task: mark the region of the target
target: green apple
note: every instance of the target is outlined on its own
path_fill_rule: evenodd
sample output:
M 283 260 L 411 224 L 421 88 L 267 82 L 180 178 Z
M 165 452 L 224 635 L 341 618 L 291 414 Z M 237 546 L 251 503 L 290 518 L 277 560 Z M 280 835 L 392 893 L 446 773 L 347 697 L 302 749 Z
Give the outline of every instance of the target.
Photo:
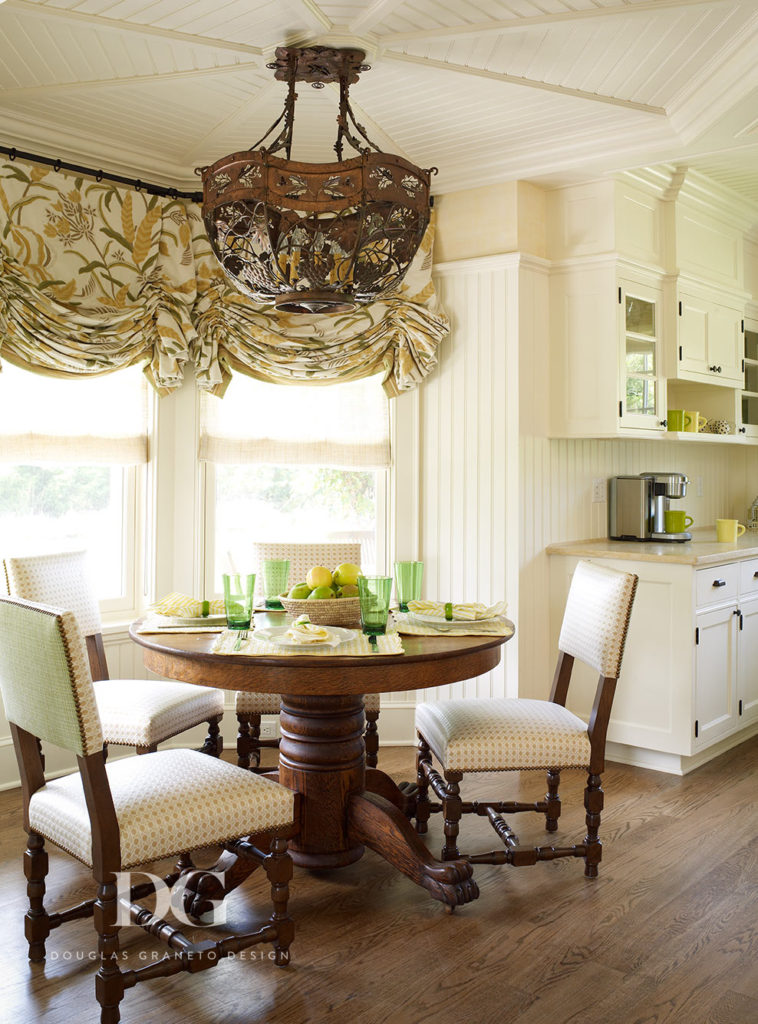
M 340 595 L 342 598 L 355 597 L 359 596 L 359 591 L 357 585 L 345 584 L 340 589 Z
M 361 571 L 359 566 L 351 563 L 343 563 L 336 567 L 333 574 L 334 582 L 341 586 L 348 585 L 353 586 L 357 584 L 357 579 Z
M 308 600 L 334 599 L 335 597 L 334 591 L 331 588 L 331 586 L 320 586 L 315 588 L 314 588 L 308 596 Z
M 307 599 L 311 593 L 311 589 L 306 582 L 300 582 L 293 586 L 288 593 L 288 598 L 300 600 Z
M 320 587 L 330 587 L 333 581 L 331 571 L 327 568 L 323 566 L 314 566 L 307 572 L 306 579 L 308 585 L 312 590 Z

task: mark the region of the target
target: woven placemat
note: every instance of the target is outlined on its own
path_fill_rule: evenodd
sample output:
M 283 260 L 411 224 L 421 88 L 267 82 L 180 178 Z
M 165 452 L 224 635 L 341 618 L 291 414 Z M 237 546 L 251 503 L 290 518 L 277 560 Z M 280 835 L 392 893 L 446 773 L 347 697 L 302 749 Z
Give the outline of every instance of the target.
M 222 633 L 226 628 L 225 624 L 189 626 L 170 626 L 170 618 L 156 614 L 148 614 L 135 632 L 139 634 L 151 634 L 198 633 Z
M 329 657 L 334 656 L 355 656 L 398 655 L 404 653 L 400 636 L 394 631 L 378 637 L 376 647 L 372 646 L 366 636 L 359 632 L 351 639 L 336 647 L 316 646 L 284 647 L 267 641 L 256 639 L 254 632 L 236 648 L 240 631 L 226 630 L 214 642 L 212 649 L 214 653 L 224 655 L 234 654 L 254 656 L 280 656 L 284 657 L 311 656 Z

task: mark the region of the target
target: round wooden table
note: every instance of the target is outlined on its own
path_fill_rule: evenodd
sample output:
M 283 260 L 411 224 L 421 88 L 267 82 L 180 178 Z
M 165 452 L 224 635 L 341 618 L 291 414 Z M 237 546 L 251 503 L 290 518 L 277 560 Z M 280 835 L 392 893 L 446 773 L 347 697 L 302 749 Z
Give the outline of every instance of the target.
M 299 794 L 299 831 L 289 844 L 295 863 L 313 869 L 333 869 L 359 860 L 367 846 L 381 854 L 402 872 L 450 907 L 471 901 L 479 894 L 468 861 L 460 860 L 441 862 L 435 859 L 417 835 L 409 820 L 415 809 L 415 787 L 400 788 L 385 772 L 365 767 L 363 694 L 412 690 L 458 682 L 486 673 L 498 664 L 506 636 L 402 636 L 404 655 L 355 657 L 218 655 L 210 652 L 217 634 L 139 634 L 137 622 L 130 631 L 131 638 L 143 648 L 145 667 L 164 677 L 230 690 L 281 694 L 281 736 L 278 773 L 270 775 Z M 250 873 L 251 867 L 233 854 L 225 854 L 214 870 L 226 872 L 226 892 Z M 282 613 L 255 613 L 255 627 L 282 624 Z

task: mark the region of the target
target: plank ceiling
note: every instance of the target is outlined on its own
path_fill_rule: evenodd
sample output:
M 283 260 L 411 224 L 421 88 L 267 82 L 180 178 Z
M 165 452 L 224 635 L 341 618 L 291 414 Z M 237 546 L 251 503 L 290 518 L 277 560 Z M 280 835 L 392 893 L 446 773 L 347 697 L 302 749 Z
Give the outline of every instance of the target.
M 0 144 L 185 188 L 199 186 L 192 169 L 255 143 L 281 111 L 285 87 L 265 68 L 277 45 L 314 43 L 363 46 L 372 68 L 351 91 L 357 116 L 377 143 L 420 164 L 440 168 L 433 187 L 439 193 L 520 178 L 546 183 L 575 180 L 617 169 L 667 162 L 695 166 L 758 204 L 758 2 L 751 0 L 325 0 L 0 0 Z M 295 126 L 295 159 L 329 160 L 335 132 L 335 91 L 301 86 Z

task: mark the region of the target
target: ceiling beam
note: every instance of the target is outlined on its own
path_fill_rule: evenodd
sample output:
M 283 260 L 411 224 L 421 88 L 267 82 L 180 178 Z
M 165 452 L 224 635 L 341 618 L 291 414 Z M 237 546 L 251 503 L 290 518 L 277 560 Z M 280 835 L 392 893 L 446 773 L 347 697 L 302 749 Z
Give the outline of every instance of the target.
M 306 12 L 320 24 L 326 31 L 330 31 L 333 26 L 331 21 L 315 2 L 315 0 L 300 0 L 300 5 L 305 8 Z
M 416 66 L 457 72 L 461 74 L 517 85 L 590 101 L 602 103 L 664 117 L 668 115 L 664 108 L 635 101 L 567 87 L 545 82 L 468 66 L 459 65 L 448 62 L 406 54 L 386 51 L 382 53 L 382 59 L 412 64 Z
M 400 6 L 407 0 L 375 0 L 370 6 L 350 23 L 349 28 L 349 33 L 355 33 L 369 31 L 384 18 L 392 14 Z
M 4 12 L 11 11 L 45 20 L 57 20 L 105 31 L 114 31 L 118 33 L 130 33 L 145 37 L 153 37 L 191 44 L 195 46 L 229 51 L 250 56 L 261 56 L 265 53 L 262 48 L 238 42 L 196 35 L 149 25 L 140 25 L 133 22 L 107 18 L 22 0 L 7 0 L 3 5 Z
M 735 0 L 645 0 L 631 5 L 607 6 L 549 14 L 519 17 L 501 20 L 424 29 L 400 33 L 391 33 L 380 36 L 381 45 L 386 46 L 415 41 L 422 41 L 475 34 L 503 33 L 538 26 L 555 26 L 570 22 L 643 13 L 658 13 L 671 9 L 718 5 Z
M 261 62 L 240 62 L 234 64 L 139 75 L 102 79 L 80 80 L 68 82 L 55 82 L 42 85 L 5 89 L 1 92 L 3 100 L 21 95 L 28 96 L 53 90 L 57 93 L 94 87 L 130 85 L 205 77 L 229 73 L 261 71 Z

